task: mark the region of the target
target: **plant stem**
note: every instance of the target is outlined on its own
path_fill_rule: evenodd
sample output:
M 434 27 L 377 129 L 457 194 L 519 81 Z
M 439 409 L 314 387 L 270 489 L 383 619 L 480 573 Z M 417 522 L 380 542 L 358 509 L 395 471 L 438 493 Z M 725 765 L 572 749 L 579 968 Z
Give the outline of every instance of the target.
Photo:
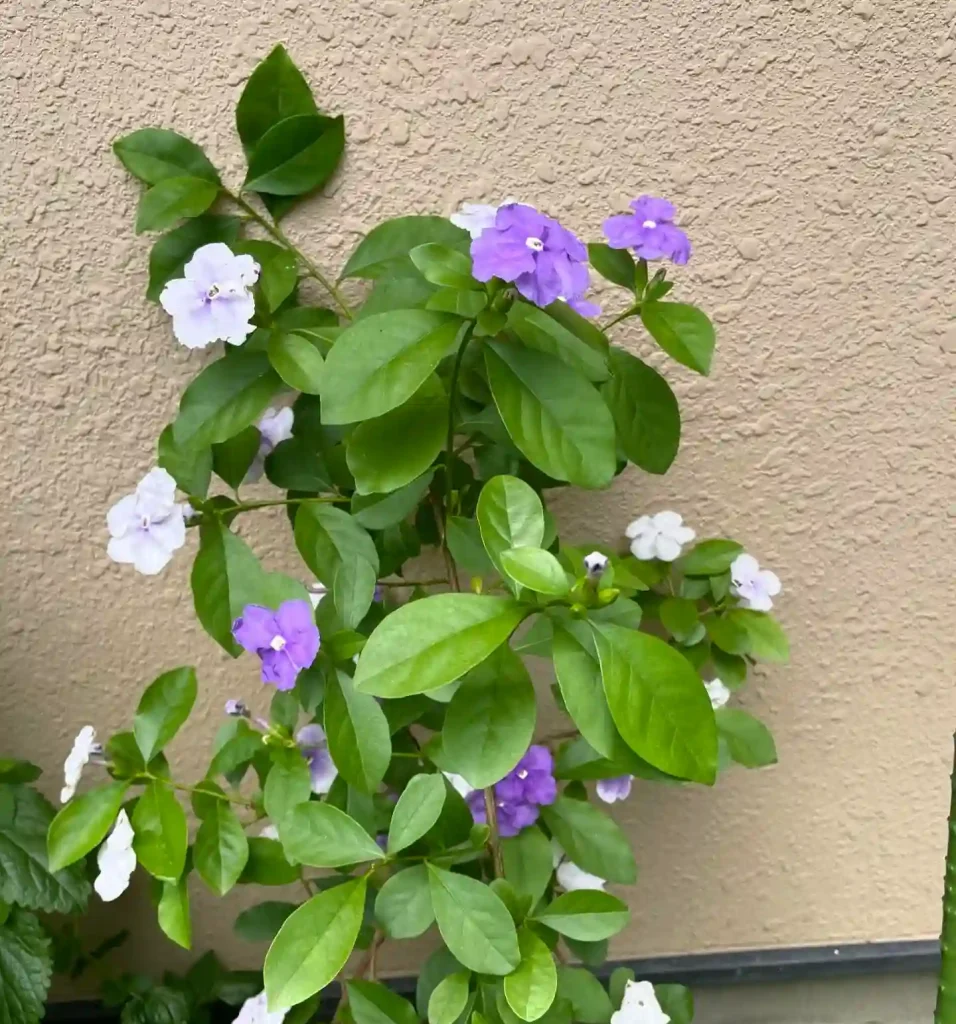
M 952 777 L 951 802 L 948 823 L 948 845 L 945 865 L 942 925 L 940 939 L 941 959 L 934 1024 L 956 1024 L 956 737 L 954 737 L 954 761 Z
M 617 324 L 639 312 L 639 307 L 634 306 L 630 308 L 600 327 L 601 331 L 606 331 Z
M 239 503 L 230 507 L 221 509 L 217 508 L 210 510 L 217 516 L 239 513 L 263 508 L 314 503 L 348 503 L 352 499 L 341 495 L 315 496 L 286 499 L 278 499 Z
M 483 792 L 487 823 L 490 830 L 488 843 L 492 856 L 495 877 L 503 877 L 504 873 L 498 828 L 497 816 L 494 791 L 494 787 L 484 788 Z
M 163 783 L 171 789 L 192 794 L 197 793 L 216 799 L 222 800 L 236 805 L 251 808 L 255 806 L 252 801 L 233 797 L 224 793 L 218 793 L 190 785 L 177 783 L 168 778 L 153 775 L 152 773 L 146 772 L 142 776 L 150 781 Z
M 394 581 L 379 581 L 377 585 L 388 588 L 413 587 L 419 586 L 422 587 L 445 585 L 449 585 L 450 581 L 447 577 L 425 580 L 406 580 L 402 579 Z
M 291 242 L 280 227 L 263 216 L 240 193 L 235 193 L 224 189 L 225 194 L 277 242 L 292 252 L 307 270 L 307 275 L 313 278 L 325 289 L 347 319 L 353 319 L 353 312 L 347 301 L 338 287 L 322 272 L 318 266 Z

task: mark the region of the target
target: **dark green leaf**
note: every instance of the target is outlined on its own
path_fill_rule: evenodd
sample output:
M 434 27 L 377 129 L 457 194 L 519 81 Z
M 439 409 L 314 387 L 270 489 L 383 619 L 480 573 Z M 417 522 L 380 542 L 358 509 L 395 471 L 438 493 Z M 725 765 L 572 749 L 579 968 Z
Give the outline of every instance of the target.
M 240 822 L 231 804 L 223 798 L 222 790 L 211 782 L 206 782 L 207 791 L 219 793 L 219 799 L 211 797 L 196 802 L 196 812 L 202 819 L 193 844 L 193 860 L 196 871 L 207 885 L 220 896 L 225 895 L 238 881 L 248 858 L 248 842 Z
M 189 176 L 219 185 L 220 180 L 217 172 L 200 147 L 188 139 L 171 130 L 152 128 L 144 128 L 117 139 L 113 144 L 113 151 L 129 172 L 145 183 L 153 185 L 166 180 Z
M 341 774 L 349 784 L 366 793 L 373 795 L 387 771 L 392 749 L 388 722 L 378 702 L 366 693 L 358 691 L 351 678 L 339 672 L 336 678 L 328 678 L 324 703 L 324 724 L 332 759 Z
M 644 301 L 641 310 L 641 317 L 646 328 L 663 350 L 678 362 L 703 375 L 709 374 L 716 339 L 713 325 L 706 315 L 696 307 L 681 303 L 654 301 Z
M 274 886 L 289 884 L 298 880 L 300 871 L 286 859 L 281 843 L 274 839 L 260 836 L 248 838 L 249 856 L 239 881 L 243 884 L 257 884 Z
M 476 520 L 452 515 L 447 524 L 446 538 L 449 550 L 457 566 L 472 576 L 490 576 L 495 570 L 483 545 L 479 526 Z
M 588 243 L 588 255 L 591 266 L 605 279 L 632 292 L 636 292 L 636 266 L 633 258 L 628 250 L 612 248 L 604 243 Z
M 413 1006 L 405 999 L 381 983 L 359 979 L 352 979 L 347 984 L 350 1010 L 356 1024 L 418 1024 L 418 1017 Z
M 115 821 L 129 784 L 129 782 L 114 782 L 95 788 L 75 797 L 58 812 L 49 826 L 47 838 L 48 869 L 55 873 L 79 860 L 103 840 Z
M 629 919 L 629 911 L 625 903 L 608 893 L 595 890 L 577 890 L 562 894 L 535 915 L 535 920 L 546 925 L 560 934 L 584 941 L 595 941 L 611 937 L 625 927 Z
M 678 402 L 666 380 L 655 370 L 630 353 L 618 348 L 612 348 L 610 357 L 611 377 L 604 393 L 614 419 L 619 443 L 628 459 L 647 473 L 664 474 L 676 458 L 680 443 L 681 423 Z
M 392 855 L 406 848 L 427 833 L 439 818 L 445 801 L 446 787 L 441 774 L 418 774 L 409 780 L 393 811 L 388 834 L 387 852 Z
M 709 614 L 703 619 L 707 634 L 714 645 L 729 654 L 738 655 L 744 655 L 750 653 L 751 645 L 751 637 L 745 623 L 727 613 L 719 616 Z
M 747 651 L 730 651 L 727 653 L 748 653 L 756 659 L 770 662 L 783 663 L 789 661 L 789 642 L 782 628 L 774 618 L 766 613 L 738 608 L 729 612 L 726 618 L 736 628 L 742 629 L 747 634 Z
M 487 294 L 482 291 L 464 291 L 453 288 L 443 288 L 429 296 L 425 304 L 425 309 L 451 313 L 466 319 L 472 319 L 478 316 L 486 307 L 488 300 Z
M 552 834 L 572 861 L 585 871 L 604 879 L 622 884 L 632 884 L 636 877 L 636 865 L 627 839 L 613 819 L 585 801 L 559 796 L 555 803 L 541 809 L 544 820 Z
M 437 289 L 419 275 L 408 259 L 407 266 L 400 276 L 390 276 L 383 277 L 375 282 L 364 304 L 356 311 L 355 319 L 359 320 L 374 315 L 395 310 L 426 308 L 429 300 L 437 293 Z M 453 295 L 475 298 L 482 294 L 452 291 Z M 439 311 L 456 313 L 456 309 L 446 310 L 440 307 Z
M 178 220 L 198 217 L 210 207 L 217 197 L 220 189 L 216 183 L 196 177 L 170 177 L 162 180 L 143 193 L 138 206 L 135 228 L 137 234 L 147 231 L 164 231 L 172 227 Z
M 318 112 L 308 84 L 283 46 L 279 44 L 259 63 L 250 76 L 236 106 L 236 128 L 247 156 L 252 152 L 263 135 L 277 123 L 293 116 L 314 114 Z
M 434 474 L 430 470 L 399 489 L 386 494 L 354 494 L 351 509 L 354 520 L 367 529 L 381 530 L 394 526 L 406 519 L 417 508 L 427 492 Z
M 573 1010 L 573 1019 L 581 1024 L 609 1024 L 613 1009 L 612 1003 L 602 984 L 589 970 L 561 965 L 558 969 L 558 995 L 571 1003 Z
M 166 469 L 174 478 L 179 488 L 191 496 L 205 497 L 208 490 L 213 463 L 211 447 L 185 448 L 177 446 L 173 438 L 173 429 L 171 424 L 165 427 L 159 436 L 157 462 L 160 468 Z
M 681 558 L 678 564 L 681 571 L 688 576 L 709 576 L 718 575 L 728 570 L 735 559 L 743 550 L 741 545 L 733 541 L 721 539 L 711 539 L 698 542 L 688 553 Z
M 468 234 L 445 219 L 437 216 L 406 216 L 385 221 L 372 229 L 356 248 L 341 274 L 342 278 L 354 277 L 377 278 L 403 269 L 413 274 L 413 265 L 408 255 L 414 247 L 431 242 L 467 251 L 470 241 Z
M 150 252 L 149 263 L 149 281 L 147 289 L 147 298 L 157 302 L 161 292 L 168 281 L 182 276 L 184 267 L 199 247 L 215 242 L 223 242 L 230 245 L 238 239 L 241 223 L 238 217 L 207 214 L 189 221 L 165 234 L 155 242 Z
M 195 671 L 192 667 L 181 667 L 162 674 L 148 686 L 140 700 L 134 719 L 133 731 L 138 747 L 147 763 L 166 746 L 189 716 L 197 695 L 197 683 Z
M 233 926 L 236 933 L 242 938 L 250 942 L 272 941 L 284 922 L 297 908 L 297 904 L 277 901 L 266 901 L 247 908 L 238 915 Z
M 427 871 L 422 863 L 399 871 L 388 879 L 382 887 L 375 901 L 375 915 L 387 934 L 394 939 L 411 938 L 424 934 L 434 920 Z
M 160 880 L 174 882 L 182 875 L 185 864 L 188 841 L 186 816 L 173 791 L 161 781 L 153 781 L 145 788 L 134 809 L 131 822 L 134 832 L 133 846 L 137 860 L 145 870 Z
M 382 860 L 384 853 L 362 826 L 347 814 L 329 803 L 310 801 L 297 805 L 282 823 L 281 832 L 283 847 L 291 860 L 314 867 L 337 867 L 369 861 Z
M 686 598 L 676 597 L 667 597 L 661 604 L 659 610 L 660 621 L 671 635 L 680 642 L 684 642 L 694 634 L 700 626 L 698 609 L 695 602 Z
M 258 452 L 261 441 L 260 431 L 255 425 L 251 425 L 226 441 L 212 446 L 213 468 L 217 475 L 235 491 L 243 482 Z
M 734 761 L 746 767 L 754 768 L 763 767 L 777 763 L 777 754 L 772 734 L 764 724 L 744 710 L 724 707 L 718 710 L 715 714 L 719 736 L 726 742 L 730 755 Z
M 343 117 L 330 118 L 316 114 L 297 114 L 277 122 L 262 135 L 249 157 L 249 167 L 244 188 L 250 191 L 282 196 L 299 196 L 323 185 L 333 174 L 342 156 L 345 139 Z
M 747 663 L 745 659 L 737 655 L 728 654 L 716 647 L 710 649 L 710 659 L 713 665 L 715 674 L 730 690 L 736 690 L 746 681 L 747 671 Z
M 45 1017 L 44 1006 L 52 974 L 52 959 L 49 938 L 36 917 L 21 910 L 15 910 L 0 930 L 0 1024 L 38 1024 Z
M 11 784 L 28 783 L 36 780 L 42 773 L 42 769 L 28 761 L 8 758 L 0 758 L 0 783 Z
M 583 340 L 544 310 L 524 302 L 516 301 L 508 314 L 508 325 L 528 347 L 553 356 L 593 382 L 602 382 L 608 379 L 608 342 L 600 332 L 595 333 L 604 343 L 596 346 Z
M 686 987 L 679 984 L 654 984 L 654 991 L 663 1012 L 668 1015 L 672 1024 L 691 1024 L 694 1016 L 694 1002 L 692 992 Z

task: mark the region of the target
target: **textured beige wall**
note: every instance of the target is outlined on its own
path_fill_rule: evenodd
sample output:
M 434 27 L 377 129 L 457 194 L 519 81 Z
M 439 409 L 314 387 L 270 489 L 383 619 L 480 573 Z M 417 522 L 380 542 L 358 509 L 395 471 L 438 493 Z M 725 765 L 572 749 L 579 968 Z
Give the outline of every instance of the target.
M 147 123 L 174 126 L 198 139 L 234 182 L 243 167 L 231 115 L 243 79 L 276 40 L 285 40 L 327 109 L 347 114 L 350 144 L 345 168 L 325 197 L 289 220 L 288 231 L 308 249 L 339 265 L 364 229 L 400 211 L 451 211 L 460 200 L 520 195 L 594 238 L 604 216 L 644 189 L 674 198 L 697 251 L 678 288 L 715 314 L 719 351 L 710 381 L 668 365 L 685 405 L 685 444 L 676 469 L 663 481 L 629 473 L 607 496 L 559 503 L 570 537 L 590 526 L 611 540 L 635 514 L 666 506 L 681 510 L 703 535 L 725 531 L 744 540 L 785 581 L 780 610 L 796 651 L 791 668 L 761 673 L 743 698 L 777 733 L 782 764 L 767 773 L 733 772 L 714 791 L 641 788 L 620 813 L 636 844 L 643 874 L 630 894 L 635 920 L 614 948 L 621 955 L 933 934 L 936 929 L 950 732 L 956 721 L 953 624 L 953 364 L 956 351 L 956 149 L 953 142 L 956 4 L 935 0 L 525 0 L 322 0 L 9 0 L 0 7 L 0 248 L 0 381 L 3 591 L 0 619 L 0 747 L 54 768 L 84 721 L 106 732 L 128 723 L 138 687 L 166 666 L 195 661 L 203 684 L 196 724 L 177 745 L 187 772 L 197 772 L 226 695 L 258 695 L 254 666 L 223 657 L 192 620 L 186 550 L 161 578 L 148 580 L 106 561 L 104 511 L 150 467 L 153 440 L 203 357 L 178 351 L 164 317 L 143 299 L 148 241 L 131 233 L 137 191 L 107 150 L 116 135 Z M 239 898 L 197 900 L 197 947 L 217 943 L 231 959 L 256 959 L 227 934 Z M 264 521 L 254 540 L 276 566 L 290 546 L 281 514 Z M 133 895 L 107 912 L 160 946 L 157 929 Z M 632 327 L 619 340 L 644 352 L 648 345 Z

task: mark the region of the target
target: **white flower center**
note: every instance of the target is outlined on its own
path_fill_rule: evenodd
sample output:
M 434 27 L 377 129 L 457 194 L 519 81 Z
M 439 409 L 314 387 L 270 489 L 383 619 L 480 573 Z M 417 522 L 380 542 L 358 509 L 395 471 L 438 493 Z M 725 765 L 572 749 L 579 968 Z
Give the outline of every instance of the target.
M 286 639 L 277 633 L 270 642 L 270 647 L 275 651 L 282 651 L 286 645 Z
M 543 251 L 544 247 L 543 241 L 539 238 L 530 235 L 526 240 L 525 244 L 530 250 L 538 252 Z
M 656 228 L 657 224 L 653 219 L 649 219 L 644 221 L 642 225 L 644 228 L 651 229 Z
M 528 771 L 523 769 L 517 773 L 519 779 L 523 780 L 528 777 Z

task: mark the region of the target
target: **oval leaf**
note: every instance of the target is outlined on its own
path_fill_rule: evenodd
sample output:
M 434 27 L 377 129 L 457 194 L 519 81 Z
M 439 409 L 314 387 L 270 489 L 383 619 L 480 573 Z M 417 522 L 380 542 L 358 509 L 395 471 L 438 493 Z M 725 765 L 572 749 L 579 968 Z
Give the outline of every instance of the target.
M 522 547 L 501 552 L 500 559 L 502 567 L 507 575 L 518 584 L 540 594 L 551 596 L 563 596 L 571 590 L 571 583 L 557 558 L 546 550 L 535 547 Z
M 540 547 L 544 541 L 545 524 L 543 504 L 537 493 L 524 481 L 509 475 L 499 475 L 494 477 L 483 486 L 478 501 L 476 515 L 484 547 L 499 571 L 504 575 L 500 562 L 500 556 L 506 550 L 524 547 Z
M 392 751 L 390 731 L 386 717 L 379 703 L 366 693 L 358 692 L 351 678 L 342 673 L 327 680 L 324 704 L 324 725 L 333 762 L 345 780 L 363 793 L 374 794 L 388 769 Z
M 352 277 L 375 278 L 404 269 L 407 274 L 416 275 L 409 254 L 412 249 L 422 244 L 432 242 L 467 251 L 470 243 L 469 235 L 446 219 L 435 216 L 406 216 L 385 221 L 373 228 L 359 244 L 348 261 L 341 275 L 342 279 Z
M 150 185 L 154 185 L 167 179 L 188 176 L 205 180 L 218 186 L 220 181 L 217 171 L 199 146 L 183 136 L 171 130 L 152 128 L 144 128 L 117 139 L 113 144 L 114 153 L 131 174 Z
M 716 712 L 717 727 L 720 738 L 725 742 L 731 757 L 735 762 L 749 768 L 759 768 L 777 763 L 777 754 L 773 736 L 764 724 L 744 710 L 735 708 L 722 708 Z
M 281 196 L 298 196 L 319 187 L 327 181 L 335 171 L 344 150 L 344 117 L 329 118 L 316 114 L 297 114 L 275 124 L 262 135 L 250 156 L 248 172 L 244 189 Z
M 280 43 L 257 66 L 249 77 L 236 106 L 236 128 L 247 156 L 267 131 L 280 121 L 293 116 L 318 113 L 309 85 Z
M 645 301 L 641 309 L 641 318 L 648 331 L 664 351 L 678 362 L 706 376 L 710 370 L 716 338 L 712 323 L 703 311 L 691 305 L 680 303 L 657 301 Z
M 628 352 L 613 347 L 610 354 L 611 378 L 605 390 L 605 396 L 613 416 L 620 445 L 628 459 L 647 473 L 664 474 L 676 458 L 680 444 L 681 422 L 678 402 L 666 380 L 655 370 Z
M 393 811 L 388 834 L 387 851 L 391 855 L 403 850 L 422 837 L 438 820 L 445 801 L 446 788 L 442 776 L 437 774 L 419 774 L 409 780 Z
M 56 815 L 50 824 L 47 836 L 48 869 L 55 873 L 79 860 L 102 841 L 113 826 L 129 784 L 124 781 L 117 781 L 91 790 L 72 799 Z
M 238 881 L 248 858 L 248 842 L 238 817 L 220 788 L 206 781 L 203 785 L 208 792 L 219 793 L 219 798 L 208 797 L 194 801 L 195 808 L 201 820 L 193 845 L 193 860 L 196 871 L 207 885 L 218 895 L 225 895 Z
M 309 801 L 296 806 L 283 822 L 281 829 L 282 845 L 291 860 L 314 867 L 337 867 L 382 859 L 385 854 L 361 825 L 344 812 L 328 803 Z
M 595 890 L 579 890 L 565 893 L 559 896 L 540 912 L 535 915 L 535 919 L 563 935 L 583 941 L 595 941 L 611 937 L 625 927 L 629 919 L 629 911 L 626 904 L 609 893 Z
M 188 841 L 186 816 L 173 791 L 161 781 L 154 781 L 146 787 L 136 804 L 131 821 L 134 832 L 133 846 L 137 860 L 145 870 L 160 880 L 175 882 L 182 875 L 185 864 Z
M 544 310 L 524 302 L 516 301 L 509 310 L 508 325 L 528 347 L 552 355 L 593 382 L 601 382 L 608 379 L 608 342 L 599 330 L 595 334 L 603 344 L 593 345 L 583 340 Z
M 591 266 L 605 279 L 635 293 L 637 287 L 636 274 L 636 264 L 630 252 L 625 249 L 615 249 L 603 243 L 588 243 L 588 259 Z
M 517 1017 L 528 1022 L 535 1021 L 544 1015 L 553 1002 L 557 989 L 557 973 L 555 964 L 550 948 L 529 928 L 521 928 L 518 933 L 521 961 L 517 969 L 505 978 L 503 984 L 504 994 L 508 1004 Z
M 434 921 L 427 869 L 422 863 L 400 871 L 388 879 L 379 891 L 375 904 L 376 917 L 389 937 L 397 939 L 417 937 L 425 932 Z
M 560 795 L 555 803 L 540 810 L 548 828 L 572 861 L 584 870 L 606 880 L 622 884 L 632 884 L 636 878 L 636 866 L 629 842 L 613 819 L 587 802 Z
M 189 221 L 165 234 L 155 242 L 150 252 L 149 263 L 149 280 L 146 297 L 152 301 L 158 301 L 163 288 L 168 281 L 182 276 L 185 265 L 200 246 L 216 242 L 233 245 L 240 234 L 241 222 L 238 217 L 207 214 Z
M 285 383 L 296 390 L 310 394 L 320 394 L 324 369 L 323 347 L 317 339 L 304 334 L 273 332 L 268 342 L 267 351 L 270 363 Z
M 197 696 L 197 683 L 195 671 L 192 667 L 181 667 L 163 674 L 147 687 L 140 701 L 134 718 L 133 731 L 139 749 L 146 764 L 169 742 L 188 717 Z
M 680 569 L 685 575 L 696 576 L 708 576 L 719 575 L 729 570 L 736 557 L 742 553 L 743 549 L 741 545 L 733 541 L 724 539 L 711 539 L 701 541 L 678 561 Z
M 216 199 L 219 189 L 217 184 L 197 177 L 171 177 L 161 181 L 146 191 L 142 196 L 138 205 L 135 229 L 137 234 L 147 231 L 161 231 L 169 229 L 180 219 L 197 217 L 208 209 Z
M 471 974 L 467 971 L 460 971 L 449 975 L 440 981 L 432 992 L 428 1002 L 428 1024 L 453 1024 L 461 1014 L 468 1000 Z

